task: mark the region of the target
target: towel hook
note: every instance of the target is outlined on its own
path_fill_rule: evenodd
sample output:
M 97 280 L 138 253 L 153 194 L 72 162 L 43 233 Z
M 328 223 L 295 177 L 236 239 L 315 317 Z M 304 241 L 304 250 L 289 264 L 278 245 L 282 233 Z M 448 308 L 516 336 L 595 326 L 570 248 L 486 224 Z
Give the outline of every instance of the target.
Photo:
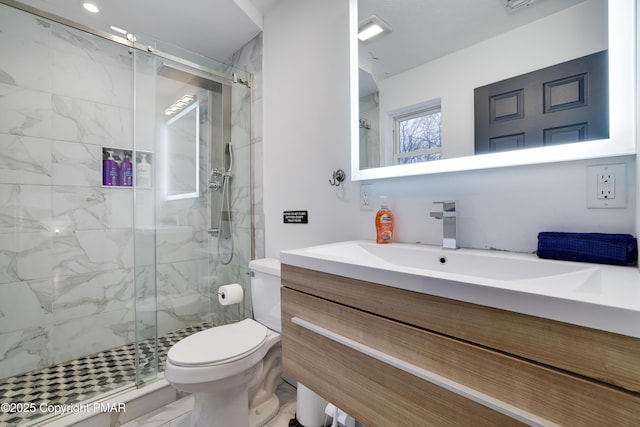
M 346 176 L 345 172 L 341 169 L 339 169 L 333 172 L 333 179 L 330 179 L 329 182 L 331 186 L 340 186 L 340 182 L 341 183 L 345 180 Z

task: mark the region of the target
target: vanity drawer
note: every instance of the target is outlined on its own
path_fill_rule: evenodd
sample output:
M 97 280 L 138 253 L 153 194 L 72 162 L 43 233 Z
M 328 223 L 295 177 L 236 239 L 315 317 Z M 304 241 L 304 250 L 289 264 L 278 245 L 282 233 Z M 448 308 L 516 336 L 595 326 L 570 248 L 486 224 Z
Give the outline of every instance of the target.
M 634 392 L 640 392 L 640 339 L 503 310 L 404 290 L 282 264 L 282 285 L 369 312 L 501 351 L 621 387 Z
M 290 289 L 282 288 L 283 352 L 283 366 L 285 371 L 368 426 L 395 426 L 458 425 L 518 425 L 522 422 L 533 425 L 601 425 L 640 426 L 640 397 L 618 389 L 508 355 L 370 314 Z

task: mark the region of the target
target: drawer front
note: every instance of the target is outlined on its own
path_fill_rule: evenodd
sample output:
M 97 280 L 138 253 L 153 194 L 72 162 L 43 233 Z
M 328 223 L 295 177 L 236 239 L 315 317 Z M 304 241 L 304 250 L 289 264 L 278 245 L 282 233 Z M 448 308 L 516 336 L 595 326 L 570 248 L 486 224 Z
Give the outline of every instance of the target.
M 285 371 L 368 426 L 481 425 L 518 425 L 522 422 L 533 425 L 600 425 L 640 426 L 640 398 L 625 392 L 517 358 L 389 320 L 289 289 L 282 288 L 283 331 L 283 362 Z M 320 326 L 318 331 L 308 325 Z
M 428 295 L 286 265 L 282 265 L 282 282 L 285 286 L 353 307 L 488 347 L 617 386 L 635 392 L 640 392 L 640 339 L 620 335 L 536 317 Z

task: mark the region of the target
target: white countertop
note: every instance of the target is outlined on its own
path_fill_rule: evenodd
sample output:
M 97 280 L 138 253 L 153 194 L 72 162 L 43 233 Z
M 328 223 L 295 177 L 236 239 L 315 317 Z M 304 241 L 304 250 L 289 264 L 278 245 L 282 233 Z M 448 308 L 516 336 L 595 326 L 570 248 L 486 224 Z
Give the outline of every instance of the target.
M 281 263 L 436 296 L 488 306 L 640 338 L 640 272 L 638 268 L 540 259 L 534 255 L 496 251 L 467 249 L 447 250 L 434 246 L 398 243 L 378 245 L 371 241 L 349 241 L 280 252 Z

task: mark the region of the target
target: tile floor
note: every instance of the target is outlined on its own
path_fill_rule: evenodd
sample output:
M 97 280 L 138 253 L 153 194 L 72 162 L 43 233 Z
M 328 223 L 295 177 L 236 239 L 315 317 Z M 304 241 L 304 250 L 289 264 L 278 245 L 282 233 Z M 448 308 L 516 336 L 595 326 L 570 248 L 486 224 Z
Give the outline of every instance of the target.
M 58 365 L 0 380 L 0 403 L 16 402 L 39 405 L 44 402 L 50 405 L 70 405 L 89 401 L 109 392 L 120 389 L 128 384 L 132 385 L 135 380 L 136 368 L 136 344 L 132 343 L 127 345 L 66 362 Z M 183 338 L 213 326 L 209 323 L 202 323 L 166 334 L 157 339 L 157 357 L 155 340 L 140 341 L 138 348 L 138 359 L 142 378 L 151 375 L 155 378 L 156 372 L 156 363 L 159 371 L 163 371 L 167 353 L 171 346 Z M 38 411 L 32 412 L 0 412 L 0 426 L 16 426 L 37 423 L 44 414 Z
M 190 395 L 130 422 L 122 425 L 121 427 L 188 427 L 190 422 L 191 410 L 193 406 L 193 396 Z M 280 401 L 280 411 L 277 416 L 264 426 L 266 427 L 288 427 L 291 419 L 295 417 L 296 405 L 296 389 L 289 384 L 283 381 L 277 388 L 276 393 Z

